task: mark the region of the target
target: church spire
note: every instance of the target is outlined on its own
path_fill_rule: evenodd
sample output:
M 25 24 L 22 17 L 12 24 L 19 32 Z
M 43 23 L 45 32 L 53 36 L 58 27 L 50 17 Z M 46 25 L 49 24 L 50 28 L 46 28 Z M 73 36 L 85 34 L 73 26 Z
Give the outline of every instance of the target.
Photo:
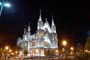
M 41 9 L 40 11 L 40 16 L 39 17 L 37 29 L 40 30 L 38 29 L 43 29 L 43 22 L 41 16 Z
M 44 19 L 47 21 L 47 18 Z
M 26 34 L 26 25 L 24 29 L 24 34 Z
M 52 17 L 52 26 L 56 25 L 54 23 L 53 15 Z
M 52 27 L 52 33 L 56 33 L 56 25 L 55 27 L 53 16 L 52 17 L 52 24 L 51 29 Z
M 41 14 L 41 9 L 40 12 L 39 21 L 42 21 Z
M 30 32 L 31 31 L 30 24 L 29 22 L 28 28 L 28 32 Z

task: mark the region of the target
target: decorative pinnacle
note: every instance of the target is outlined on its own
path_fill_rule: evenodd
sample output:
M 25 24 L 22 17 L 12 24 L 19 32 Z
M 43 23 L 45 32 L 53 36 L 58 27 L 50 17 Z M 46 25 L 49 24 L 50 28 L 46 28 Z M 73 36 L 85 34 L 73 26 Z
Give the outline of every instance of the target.
M 52 25 L 54 25 L 54 20 L 52 15 Z
M 29 22 L 28 28 L 28 32 L 30 32 L 30 24 Z
M 24 33 L 25 35 L 26 32 L 26 26 L 25 24 Z
M 44 19 L 47 21 L 47 18 Z
M 39 21 L 42 21 L 41 14 L 41 9 L 40 12 Z

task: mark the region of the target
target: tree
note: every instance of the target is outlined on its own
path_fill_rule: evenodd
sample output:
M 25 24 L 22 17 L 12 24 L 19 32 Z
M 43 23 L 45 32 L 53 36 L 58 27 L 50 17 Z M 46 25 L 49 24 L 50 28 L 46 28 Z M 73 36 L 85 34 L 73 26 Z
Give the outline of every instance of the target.
M 90 36 L 89 36 L 86 41 L 85 45 L 85 49 L 90 50 Z

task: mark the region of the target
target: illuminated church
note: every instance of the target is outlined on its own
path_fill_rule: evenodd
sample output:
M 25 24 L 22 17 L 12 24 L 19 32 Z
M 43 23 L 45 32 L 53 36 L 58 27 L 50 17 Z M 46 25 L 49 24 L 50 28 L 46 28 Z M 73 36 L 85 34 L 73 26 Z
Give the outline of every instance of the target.
M 19 37 L 17 40 L 17 45 L 21 47 L 22 48 L 21 52 L 22 50 L 23 54 L 25 50 L 27 50 L 29 55 L 32 56 L 45 56 L 45 50 L 53 50 L 51 49 L 55 50 L 58 49 L 58 40 L 56 30 L 56 25 L 55 27 L 53 16 L 52 19 L 51 27 L 48 21 L 47 20 L 46 18 L 45 24 L 42 20 L 41 13 L 40 11 L 39 21 L 38 19 L 37 26 L 37 30 L 35 34 L 31 34 L 31 30 L 32 30 L 30 26 L 31 25 L 27 26 L 27 30 L 25 27 L 24 30 L 23 38 Z

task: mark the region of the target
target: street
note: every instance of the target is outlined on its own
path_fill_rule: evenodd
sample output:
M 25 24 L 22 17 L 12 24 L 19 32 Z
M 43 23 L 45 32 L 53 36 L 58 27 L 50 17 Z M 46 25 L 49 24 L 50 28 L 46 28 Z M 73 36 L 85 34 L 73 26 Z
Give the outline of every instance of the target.
M 8 60 L 74 60 L 72 59 L 67 59 L 55 58 L 38 58 L 34 59 L 36 58 L 30 59 L 21 59 L 23 58 L 17 59 L 11 58 Z

